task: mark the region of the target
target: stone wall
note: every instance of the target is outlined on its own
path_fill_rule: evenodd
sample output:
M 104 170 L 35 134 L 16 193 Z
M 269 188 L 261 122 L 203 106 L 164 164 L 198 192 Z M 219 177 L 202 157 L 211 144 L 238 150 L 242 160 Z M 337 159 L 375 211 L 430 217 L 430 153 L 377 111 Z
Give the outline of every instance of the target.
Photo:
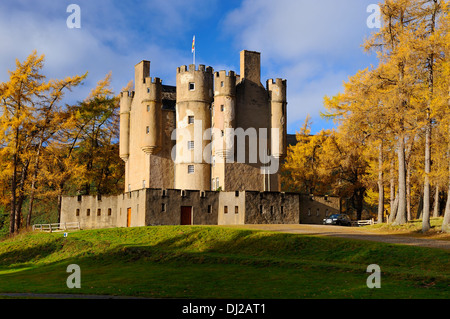
M 300 195 L 300 224 L 322 224 L 324 218 L 332 214 L 340 213 L 340 200 L 338 197 L 322 196 L 304 195 Z
M 80 196 L 70 197 L 64 196 L 62 198 L 60 223 L 79 222 L 81 229 L 104 228 L 116 227 L 117 223 L 117 214 L 118 210 L 117 201 L 117 196 Z
M 145 225 L 180 225 L 181 221 L 181 206 L 192 207 L 192 225 L 217 225 L 218 221 L 219 197 L 219 193 L 211 191 L 202 191 L 180 190 L 169 189 L 165 190 L 157 189 L 148 189 L 146 197 L 147 211 L 145 221 Z
M 246 200 L 246 209 L 245 224 L 299 224 L 300 209 L 299 200 L 299 194 L 289 193 L 267 192 L 245 192 Z

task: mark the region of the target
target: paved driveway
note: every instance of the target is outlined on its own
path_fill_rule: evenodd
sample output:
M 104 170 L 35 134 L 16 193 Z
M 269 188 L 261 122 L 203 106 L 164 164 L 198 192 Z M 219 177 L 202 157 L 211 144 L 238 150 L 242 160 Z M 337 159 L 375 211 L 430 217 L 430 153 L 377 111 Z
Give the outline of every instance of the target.
M 396 244 L 400 244 L 416 246 L 437 248 L 450 250 L 450 241 L 430 239 L 415 238 L 407 236 L 382 234 L 362 230 L 361 228 L 355 227 L 316 225 L 308 225 L 304 224 L 296 225 L 287 225 L 282 224 L 278 225 L 248 225 L 226 226 L 229 227 L 251 229 L 255 229 L 288 233 L 326 236 L 347 238 L 352 239 L 365 240 L 389 243 Z

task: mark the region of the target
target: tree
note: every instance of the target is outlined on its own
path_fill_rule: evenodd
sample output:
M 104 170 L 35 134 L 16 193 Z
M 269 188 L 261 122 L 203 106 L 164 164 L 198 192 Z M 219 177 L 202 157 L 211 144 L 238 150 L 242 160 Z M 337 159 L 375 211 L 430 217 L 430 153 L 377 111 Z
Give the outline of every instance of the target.
M 22 215 L 22 207 L 26 194 L 26 183 L 29 177 L 30 164 L 37 170 L 42 147 L 51 135 L 48 131 L 52 125 L 58 125 L 58 104 L 64 96 L 64 91 L 80 84 L 87 75 L 70 77 L 63 80 L 51 80 L 47 82 L 42 72 L 44 55 L 38 57 L 35 50 L 23 63 L 16 60 L 16 70 L 10 72 L 9 81 L 0 85 L 0 97 L 2 112 L 0 119 L 0 138 L 2 142 L 0 153 L 0 157 L 5 166 L 1 174 L 7 180 L 10 187 L 9 191 L 10 219 L 10 235 L 20 230 Z

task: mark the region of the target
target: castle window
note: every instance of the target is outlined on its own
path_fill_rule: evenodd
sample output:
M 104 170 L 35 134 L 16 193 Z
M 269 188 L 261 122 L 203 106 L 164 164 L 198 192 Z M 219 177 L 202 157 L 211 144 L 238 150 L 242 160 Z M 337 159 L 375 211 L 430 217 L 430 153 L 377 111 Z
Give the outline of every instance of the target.
M 193 174 L 195 170 L 194 167 L 194 165 L 188 165 L 188 174 Z
M 235 206 L 235 214 L 239 214 L 239 207 L 237 206 Z
M 221 81 L 221 87 L 224 87 L 224 83 L 225 82 Z
M 194 116 L 188 116 L 188 124 L 194 124 Z
M 225 111 L 224 110 L 224 105 L 221 105 L 220 108 L 221 112 Z
M 224 135 L 224 131 L 222 129 L 221 134 L 222 138 Z
M 208 214 L 211 214 L 212 212 L 212 206 L 210 205 L 208 205 Z
M 219 185 L 219 178 L 216 178 L 216 188 L 217 190 L 220 186 Z
M 101 216 L 101 209 L 98 209 L 97 212 L 97 216 Z
M 148 104 L 147 106 L 147 112 L 151 111 L 150 110 L 150 106 Z
M 85 215 L 90 216 L 90 209 L 87 209 L 87 214 Z
M 80 209 L 76 209 L 76 216 L 79 216 L 80 214 Z
M 161 212 L 165 212 L 166 210 L 166 204 L 164 203 L 162 203 L 161 208 Z
M 281 216 L 282 215 L 284 214 L 284 206 L 281 206 L 280 209 Z
M 316 211 L 316 216 L 319 216 L 319 207 Z
M 146 134 L 149 134 L 149 126 L 147 126 L 146 129 Z
M 195 89 L 195 83 L 191 82 L 189 84 L 189 89 L 190 91 L 194 91 Z
M 147 93 L 150 93 L 150 88 L 147 88 Z
M 110 208 L 108 208 L 108 216 L 111 216 L 112 214 L 112 209 Z
M 193 150 L 194 148 L 194 141 L 188 141 L 188 150 Z
M 308 216 L 311 216 L 311 210 L 312 209 L 308 208 Z
M 259 207 L 260 214 L 264 213 L 263 212 L 263 207 L 261 204 Z
M 228 206 L 224 206 L 224 214 L 228 214 Z

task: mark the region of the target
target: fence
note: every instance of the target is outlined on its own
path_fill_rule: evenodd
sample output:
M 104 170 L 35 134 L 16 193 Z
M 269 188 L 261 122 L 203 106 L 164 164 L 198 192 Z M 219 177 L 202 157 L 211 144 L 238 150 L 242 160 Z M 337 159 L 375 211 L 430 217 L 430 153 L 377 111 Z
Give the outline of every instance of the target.
M 55 232 L 58 232 L 72 230 L 80 230 L 80 223 L 78 222 L 70 222 L 66 223 L 62 223 L 44 224 L 39 224 L 33 225 L 33 231 Z
M 374 220 L 373 218 L 369 220 L 364 220 L 352 221 L 352 226 L 359 226 L 372 225 L 374 224 Z

